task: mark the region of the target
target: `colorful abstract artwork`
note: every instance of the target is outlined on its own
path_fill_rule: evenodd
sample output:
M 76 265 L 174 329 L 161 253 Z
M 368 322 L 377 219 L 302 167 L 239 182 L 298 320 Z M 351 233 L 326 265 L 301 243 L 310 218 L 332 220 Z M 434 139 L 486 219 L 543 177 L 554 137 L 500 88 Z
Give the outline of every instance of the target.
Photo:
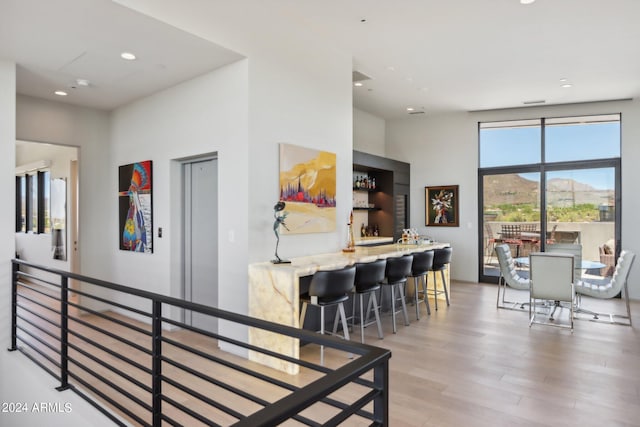
M 152 161 L 144 161 L 121 166 L 119 168 L 119 228 L 120 250 L 138 252 L 153 253 L 152 214 Z
M 287 217 L 286 221 L 287 229 L 283 229 L 283 234 L 296 234 L 334 231 L 336 227 L 336 154 L 332 153 L 288 144 L 280 144 L 280 172 L 279 176 L 280 194 L 280 200 L 286 203 Z

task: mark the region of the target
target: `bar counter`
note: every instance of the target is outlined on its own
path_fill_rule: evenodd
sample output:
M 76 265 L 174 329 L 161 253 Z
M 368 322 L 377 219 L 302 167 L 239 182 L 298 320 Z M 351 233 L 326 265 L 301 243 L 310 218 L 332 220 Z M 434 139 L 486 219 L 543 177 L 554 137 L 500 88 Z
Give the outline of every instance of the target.
M 396 257 L 411 253 L 450 246 L 449 243 L 435 243 L 421 245 L 394 244 L 366 247 L 356 247 L 355 252 L 339 252 L 292 258 L 290 264 L 275 264 L 268 262 L 249 264 L 249 316 L 298 328 L 299 324 L 299 298 L 300 292 L 299 283 L 301 277 L 313 275 L 318 270 L 338 269 L 359 262 L 369 262 L 390 257 Z M 251 328 L 249 332 L 249 343 L 253 345 L 293 357 L 299 358 L 299 340 Z M 254 361 L 291 374 L 297 374 L 299 366 L 254 352 L 249 352 L 249 359 Z

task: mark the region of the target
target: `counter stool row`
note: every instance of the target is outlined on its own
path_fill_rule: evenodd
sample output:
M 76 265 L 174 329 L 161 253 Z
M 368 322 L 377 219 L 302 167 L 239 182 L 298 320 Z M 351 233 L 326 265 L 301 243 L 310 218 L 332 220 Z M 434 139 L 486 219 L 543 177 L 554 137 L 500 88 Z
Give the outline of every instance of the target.
M 399 257 L 383 259 L 365 263 L 360 263 L 337 270 L 317 271 L 312 277 L 308 292 L 300 296 L 302 306 L 299 327 L 303 327 L 308 305 L 320 307 L 320 333 L 325 333 L 325 307 L 338 306 L 334 321 L 333 334 L 337 333 L 338 324 L 341 323 L 344 339 L 350 339 L 346 315 L 343 303 L 348 300 L 350 295 L 354 294 L 353 302 L 352 325 L 355 329 L 356 303 L 359 302 L 359 319 L 361 342 L 364 343 L 364 328 L 376 322 L 379 339 L 383 338 L 382 325 L 380 317 L 380 308 L 382 301 L 378 301 L 376 293 L 383 286 L 390 286 L 391 300 L 391 313 L 393 320 L 393 332 L 397 333 L 396 322 L 396 314 L 402 311 L 406 326 L 410 324 L 406 306 L 406 284 L 409 277 L 413 278 L 416 312 L 417 319 L 419 319 L 419 303 L 424 302 L 429 315 L 431 312 L 428 300 L 429 295 L 435 296 L 435 307 L 437 311 L 437 295 L 444 292 L 447 305 L 450 303 L 444 271 L 451 260 L 452 248 L 444 248 L 415 253 Z M 439 270 L 442 274 L 442 290 L 436 288 L 436 274 Z M 433 271 L 433 289 L 428 289 L 428 271 Z M 367 309 L 364 309 L 364 296 L 368 296 Z M 368 321 L 372 311 L 376 321 Z M 401 308 L 396 308 L 399 301 Z

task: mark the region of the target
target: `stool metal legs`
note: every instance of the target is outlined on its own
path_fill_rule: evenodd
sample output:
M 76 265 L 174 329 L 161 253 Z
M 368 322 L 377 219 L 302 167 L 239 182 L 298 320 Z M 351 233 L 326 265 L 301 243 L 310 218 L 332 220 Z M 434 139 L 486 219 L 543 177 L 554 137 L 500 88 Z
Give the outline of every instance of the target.
M 344 305 L 341 301 L 338 305 L 334 322 L 333 334 L 336 335 L 337 333 L 338 320 L 340 320 L 343 328 L 344 339 L 350 340 L 348 325 Z M 320 334 L 325 334 L 325 305 L 317 305 L 320 309 Z M 301 329 L 303 326 L 308 304 L 307 302 L 303 302 L 299 322 Z M 320 365 L 324 365 L 324 346 L 321 345 Z M 349 358 L 353 357 L 350 354 Z
M 396 284 L 391 285 L 391 296 L 392 304 L 391 311 L 392 309 L 393 329 L 393 334 L 397 333 L 396 320 L 396 302 L 395 291 L 396 285 L 399 291 L 402 308 L 406 326 L 409 326 L 409 319 L 405 300 L 404 289 L 403 284 L 396 283 Z
M 443 290 L 439 291 L 437 288 L 437 283 L 436 281 L 437 277 L 437 273 L 434 269 L 433 274 L 434 281 L 433 286 L 433 292 L 435 303 L 435 310 L 438 311 L 438 300 L 437 295 L 444 292 L 447 306 L 451 305 L 450 304 L 445 274 L 444 270 L 440 270 L 442 281 Z
M 359 297 L 360 311 L 360 322 L 361 342 L 364 343 L 364 328 L 374 322 L 369 322 L 369 315 L 372 310 L 372 306 L 376 318 L 375 322 L 377 326 L 379 339 L 383 339 L 383 335 L 378 303 L 375 290 L 370 292 L 366 292 L 369 296 L 366 312 L 364 309 L 364 293 L 356 293 Z M 353 301 L 352 324 L 352 328 L 355 327 L 355 312 L 356 298 L 354 297 Z
M 427 284 L 428 278 L 428 274 L 418 276 L 413 276 L 414 290 L 415 299 L 416 315 L 417 320 L 421 319 L 420 318 L 419 311 L 419 302 L 424 301 L 427 311 L 428 316 L 431 314 L 430 307 L 428 301 Z M 418 297 L 421 292 L 423 296 L 423 300 Z M 419 285 L 421 289 L 419 289 Z

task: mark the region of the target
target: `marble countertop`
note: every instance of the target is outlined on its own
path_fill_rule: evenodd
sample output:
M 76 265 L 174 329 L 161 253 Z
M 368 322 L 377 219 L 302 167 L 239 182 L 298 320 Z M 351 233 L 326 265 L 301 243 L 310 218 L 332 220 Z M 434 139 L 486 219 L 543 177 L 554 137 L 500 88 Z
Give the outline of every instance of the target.
M 272 269 L 284 272 L 294 273 L 298 276 L 303 276 L 310 275 L 319 270 L 326 270 L 339 269 L 360 262 L 368 262 L 391 257 L 398 257 L 407 254 L 432 249 L 448 247 L 450 243 L 446 243 L 433 242 L 433 243 L 420 245 L 410 244 L 400 244 L 394 243 L 385 245 L 373 246 L 357 246 L 354 252 L 338 252 L 290 258 L 291 264 L 274 264 L 270 262 L 266 262 L 251 264 L 251 268 Z

